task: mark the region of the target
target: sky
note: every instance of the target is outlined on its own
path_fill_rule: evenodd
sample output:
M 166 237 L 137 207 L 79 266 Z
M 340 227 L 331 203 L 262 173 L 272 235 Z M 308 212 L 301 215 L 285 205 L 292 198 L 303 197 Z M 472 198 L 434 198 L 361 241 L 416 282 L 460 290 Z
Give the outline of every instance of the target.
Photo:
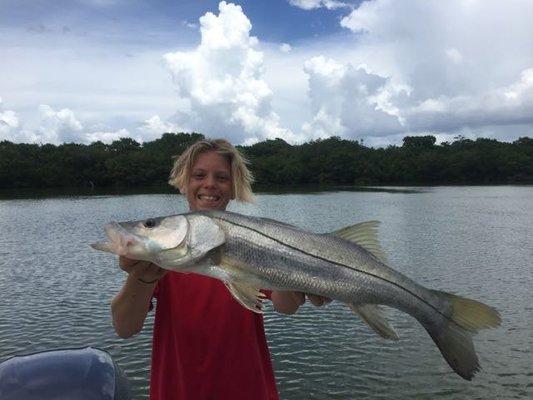
M 213 138 L 224 137 L 239 145 L 280 137 L 293 144 L 334 136 L 361 141 L 368 146 L 400 145 L 404 136 L 435 134 L 439 143 L 461 136 L 473 139 L 483 137 L 506 141 L 533 135 L 533 6 L 532 0 L 365 0 L 273 0 L 219 1 L 185 0 L 0 0 L 0 139 L 20 143 L 91 143 L 98 140 L 108 143 L 125 136 L 141 142 L 155 140 L 165 132 L 199 132 Z

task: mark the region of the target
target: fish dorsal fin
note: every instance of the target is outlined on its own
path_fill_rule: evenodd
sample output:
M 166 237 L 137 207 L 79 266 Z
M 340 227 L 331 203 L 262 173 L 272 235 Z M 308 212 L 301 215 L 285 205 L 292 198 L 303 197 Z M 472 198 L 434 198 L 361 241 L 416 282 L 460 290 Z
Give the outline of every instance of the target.
M 380 222 L 378 221 L 367 221 L 345 227 L 330 233 L 332 235 L 354 243 L 360 246 L 374 255 L 379 260 L 384 263 L 387 263 L 387 258 L 379 243 L 377 235 L 377 229 Z
M 242 283 L 238 282 L 224 282 L 226 286 L 234 298 L 244 307 L 254 312 L 259 314 L 263 313 L 262 308 L 262 302 L 266 295 L 258 290 L 258 289 Z

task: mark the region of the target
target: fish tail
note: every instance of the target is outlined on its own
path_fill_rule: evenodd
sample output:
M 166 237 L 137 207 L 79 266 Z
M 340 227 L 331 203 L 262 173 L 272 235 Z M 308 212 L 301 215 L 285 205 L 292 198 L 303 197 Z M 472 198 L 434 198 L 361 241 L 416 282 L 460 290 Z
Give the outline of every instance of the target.
M 453 370 L 464 379 L 469 380 L 481 369 L 471 336 L 481 329 L 499 326 L 501 322 L 499 314 L 496 310 L 480 302 L 439 291 L 432 291 L 440 300 L 449 305 L 449 314 L 438 324 L 422 323 Z

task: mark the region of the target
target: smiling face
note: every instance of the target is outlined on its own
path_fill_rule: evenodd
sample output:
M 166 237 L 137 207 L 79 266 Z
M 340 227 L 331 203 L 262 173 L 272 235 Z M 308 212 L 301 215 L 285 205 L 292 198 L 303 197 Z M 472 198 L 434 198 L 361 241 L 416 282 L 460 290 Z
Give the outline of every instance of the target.
M 234 198 L 232 177 L 231 172 L 231 166 L 228 160 L 215 151 L 207 151 L 199 154 L 192 168 L 188 183 L 182 192 L 187 198 L 190 211 L 203 210 L 225 210 L 230 200 Z

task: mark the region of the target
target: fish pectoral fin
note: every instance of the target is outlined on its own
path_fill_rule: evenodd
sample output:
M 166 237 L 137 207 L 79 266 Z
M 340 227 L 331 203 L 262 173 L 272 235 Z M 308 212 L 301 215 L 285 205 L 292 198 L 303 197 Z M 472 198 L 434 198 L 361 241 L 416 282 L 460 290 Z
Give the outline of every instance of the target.
M 263 313 L 262 308 L 262 301 L 267 296 L 258 289 L 251 286 L 245 283 L 235 282 L 225 282 L 226 286 L 232 295 L 241 305 L 250 310 L 254 312 L 259 314 Z
M 378 221 L 366 221 L 339 229 L 330 233 L 332 235 L 354 243 L 360 246 L 374 255 L 378 259 L 387 265 L 387 259 L 386 255 L 382 249 L 377 236 L 377 228 L 380 222 Z
M 390 325 L 383 314 L 382 309 L 378 305 L 372 304 L 366 304 L 362 305 L 349 305 L 353 312 L 359 316 L 366 324 L 382 337 L 386 339 L 394 340 L 398 340 L 399 337 L 394 329 Z

